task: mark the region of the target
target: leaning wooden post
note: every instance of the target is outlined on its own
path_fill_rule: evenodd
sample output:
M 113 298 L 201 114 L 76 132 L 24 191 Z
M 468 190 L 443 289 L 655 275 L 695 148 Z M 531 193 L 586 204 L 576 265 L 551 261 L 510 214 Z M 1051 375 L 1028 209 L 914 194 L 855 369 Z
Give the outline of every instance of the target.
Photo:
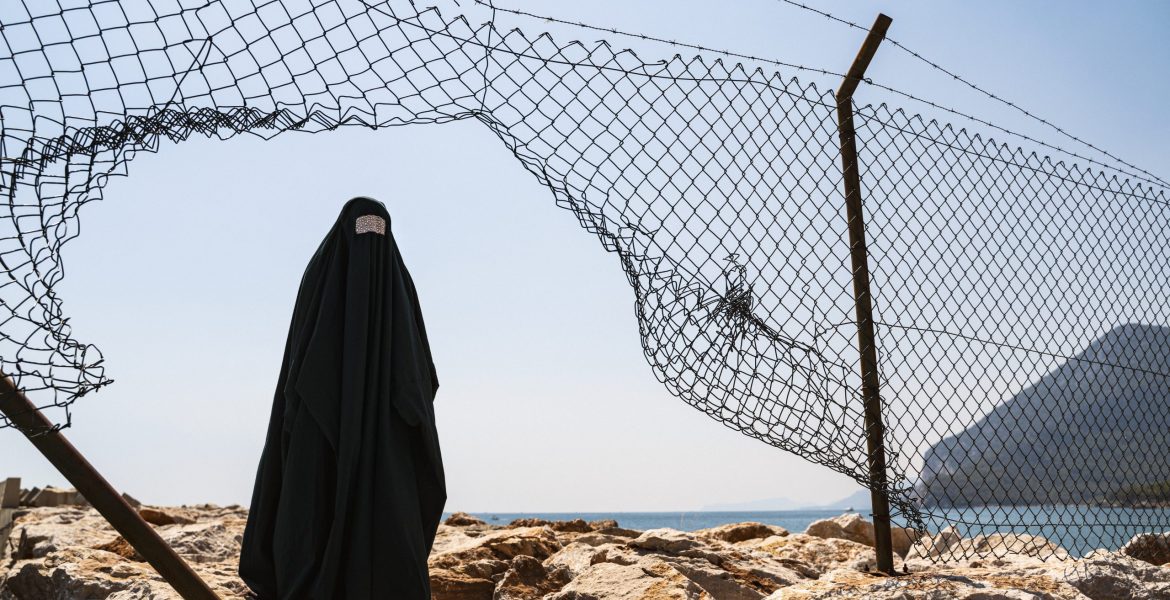
M 862 198 L 853 117 L 852 96 L 892 21 L 890 17 L 880 13 L 836 94 L 844 188 L 852 264 L 860 359 L 861 390 L 864 406 L 864 417 L 867 440 L 869 477 L 871 484 L 872 512 L 875 531 L 875 546 L 878 570 L 894 576 L 884 437 L 885 428 L 882 417 L 870 283 Z
M 107 520 L 185 600 L 220 600 L 209 586 L 192 570 L 139 514 L 96 470 L 59 431 L 50 431 L 53 425 L 15 385 L 9 377 L 0 372 L 0 409 L 17 428 L 28 431 L 46 431 L 33 436 L 25 435 L 41 452 Z

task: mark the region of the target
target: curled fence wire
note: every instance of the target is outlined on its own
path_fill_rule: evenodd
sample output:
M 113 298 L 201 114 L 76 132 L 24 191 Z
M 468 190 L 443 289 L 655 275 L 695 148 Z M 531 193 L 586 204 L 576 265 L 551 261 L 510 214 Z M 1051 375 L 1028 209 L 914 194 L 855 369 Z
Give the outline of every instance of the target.
M 0 209 L 0 367 L 43 408 L 67 409 L 76 398 L 110 383 L 96 347 L 75 339 L 54 287 L 64 274 L 60 248 L 79 233 L 78 211 L 140 151 L 156 151 L 163 139 L 331 130 L 344 125 L 380 127 L 470 119 L 481 121 L 607 250 L 618 254 L 634 292 L 642 345 L 654 373 L 674 395 L 729 427 L 875 487 L 868 474 L 834 95 L 813 85 L 728 61 L 699 57 L 650 61 L 606 43 L 562 42 L 391 0 L 61 1 L 0 4 L 0 174 L 5 202 Z M 856 108 L 889 462 L 886 485 L 896 517 L 921 535 L 954 525 L 967 541 L 949 546 L 931 537 L 926 559 L 1026 549 L 1044 557 L 1117 546 L 1135 532 L 1170 528 L 1170 467 L 1165 454 L 1170 417 L 1167 383 L 1167 189 L 1107 168 L 1083 169 L 883 105 Z

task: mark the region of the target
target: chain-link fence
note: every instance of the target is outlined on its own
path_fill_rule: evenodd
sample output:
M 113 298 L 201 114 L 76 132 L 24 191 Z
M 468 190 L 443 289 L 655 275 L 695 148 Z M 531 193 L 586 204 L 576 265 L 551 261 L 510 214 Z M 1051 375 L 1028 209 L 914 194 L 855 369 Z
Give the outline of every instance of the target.
M 109 383 L 96 348 L 73 337 L 54 286 L 62 278 L 61 246 L 79 233 L 78 213 L 140 151 L 155 151 L 162 139 L 325 130 L 345 125 L 376 127 L 473 119 L 483 122 L 606 250 L 618 253 L 633 290 L 642 343 L 654 373 L 674 395 L 729 427 L 870 485 L 858 374 L 857 335 L 834 94 L 798 80 L 708 56 L 650 61 L 606 43 L 562 42 L 395 1 L 325 0 L 160 2 L 110 1 L 11 2 L 0 5 L 0 169 L 5 202 L 0 209 L 0 259 L 7 273 L 0 286 L 0 367 L 43 408 L 67 409 L 76 398 Z M 1119 545 L 1135 532 L 1170 528 L 1170 501 L 1167 276 L 1168 186 L 1145 173 L 1096 164 L 1084 169 L 882 105 L 856 108 L 888 461 L 888 492 L 897 520 L 932 534 L 951 524 L 971 543 L 952 546 L 949 556 L 1030 548 L 1043 557 Z M 996 533 L 1042 534 L 1049 541 L 990 535 Z

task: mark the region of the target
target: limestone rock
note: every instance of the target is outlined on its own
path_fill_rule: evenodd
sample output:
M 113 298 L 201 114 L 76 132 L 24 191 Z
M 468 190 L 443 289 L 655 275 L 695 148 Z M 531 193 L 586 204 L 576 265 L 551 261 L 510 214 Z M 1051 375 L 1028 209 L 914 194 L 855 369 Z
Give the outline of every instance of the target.
M 432 596 L 432 600 L 492 600 L 495 588 L 495 582 L 490 579 L 476 577 L 446 569 L 431 568 L 429 573 Z
M 1161 600 L 1170 598 L 1170 569 L 1156 566 L 1120 553 L 1103 554 L 1066 564 L 1057 563 L 1046 568 L 1053 578 L 1069 584 L 1091 600 L 1127 599 L 1132 600 Z
M 635 538 L 641 535 L 643 531 L 634 530 L 615 526 L 611 527 L 594 528 L 594 532 L 598 534 L 628 538 Z
M 17 538 L 16 549 L 11 558 L 18 559 L 41 558 L 52 552 L 73 547 L 89 547 L 113 541 L 116 535 L 105 519 L 94 510 L 71 506 L 41 508 L 27 512 L 17 517 L 13 524 L 10 536 Z
M 919 541 L 910 548 L 904 564 L 912 573 L 894 578 L 869 574 L 876 560 L 873 547 L 844 537 L 864 535 L 865 521 L 849 515 L 809 529 L 822 536 L 789 532 L 759 523 L 732 524 L 689 533 L 663 528 L 634 533 L 611 522 L 548 521 L 538 525 L 488 525 L 470 518 L 467 525 L 440 525 L 429 562 L 434 600 L 798 600 L 860 598 L 910 600 L 1057 600 L 1170 599 L 1170 568 L 1136 559 L 1164 533 L 1135 539 L 1124 552 L 1097 551 L 1080 560 L 1054 560 L 1067 555 L 1055 544 L 1040 537 L 1005 533 L 963 539 L 951 528 Z M 16 549 L 9 563 L 0 562 L 0 600 L 179 599 L 176 594 L 93 509 L 79 506 L 25 507 L 16 512 L 7 545 Z M 235 573 L 247 510 L 239 506 L 196 505 L 176 507 L 139 507 L 158 512 L 156 530 L 224 599 L 242 597 L 246 589 Z
M 196 521 L 192 518 L 176 511 L 150 507 L 142 507 L 137 510 L 139 514 L 146 522 L 159 526 L 177 524 L 190 524 Z
M 743 522 L 723 525 L 711 528 L 694 531 L 695 536 L 727 542 L 732 544 L 749 540 L 761 539 L 773 536 L 787 536 L 789 532 L 781 527 L 754 522 Z
M 630 547 L 651 551 L 675 554 L 704 547 L 704 543 L 697 539 L 695 535 L 690 533 L 667 528 L 647 530 L 637 538 L 627 542 Z
M 935 535 L 921 538 L 909 550 L 906 554 L 907 560 L 916 559 L 928 559 L 938 557 L 962 540 L 954 526 L 949 526 Z
M 460 526 L 487 525 L 484 521 L 467 513 L 461 512 L 455 512 L 448 517 L 444 522 L 445 525 L 452 526 Z
M 522 527 L 537 527 L 546 526 L 558 532 L 573 532 L 584 533 L 594 531 L 594 528 L 588 523 L 582 519 L 566 520 L 549 520 L 537 518 L 520 518 L 512 521 L 507 527 L 513 528 Z M 615 527 L 617 526 L 616 521 L 612 521 Z
M 984 534 L 968 539 L 962 539 L 949 545 L 946 550 L 938 555 L 940 561 L 963 563 L 982 562 L 1006 559 L 1019 563 L 1029 561 L 1021 559 L 1031 559 L 1035 561 L 1057 561 L 1069 558 L 1068 553 L 1058 545 L 1042 537 L 1028 534 L 1003 533 Z
M 567 568 L 555 565 L 549 568 L 531 556 L 520 555 L 513 558 L 509 568 L 497 584 L 493 600 L 539 600 L 547 594 L 558 591 L 574 577 Z
M 555 568 L 560 567 L 565 569 L 574 577 L 592 565 L 604 561 L 608 550 L 617 546 L 599 547 L 578 541 L 574 541 L 566 545 L 545 560 L 544 565 L 549 568 Z
M 792 534 L 783 537 L 775 536 L 768 538 L 752 548 L 766 553 L 778 559 L 806 566 L 816 574 L 822 574 L 834 569 L 845 567 L 860 571 L 868 571 L 876 569 L 876 554 L 873 548 L 860 543 L 838 538 L 823 538 L 806 534 Z M 901 568 L 901 560 L 895 555 L 895 568 Z
M 818 520 L 809 525 L 804 533 L 808 535 L 826 539 L 842 539 L 873 547 L 874 543 L 874 529 L 872 524 L 864 519 L 858 513 L 848 513 L 829 519 Z
M 646 557 L 638 562 L 630 565 L 606 562 L 593 565 L 580 574 L 558 592 L 548 596 L 543 600 L 715 600 L 714 596 L 708 593 L 669 564 L 653 557 Z
M 509 560 L 518 555 L 530 556 L 543 561 L 562 547 L 551 528 L 542 527 L 524 527 L 493 530 L 475 537 L 464 535 L 458 537 L 449 533 L 441 548 L 432 548 L 431 561 L 442 559 L 448 564 L 452 561 L 467 562 L 484 559 Z
M 58 599 L 119 598 L 123 600 L 153 598 L 171 600 L 181 600 L 180 596 L 146 563 L 128 560 L 112 552 L 87 547 L 72 547 L 51 552 L 43 557 L 17 561 L 9 571 L 5 585 L 17 599 L 49 598 Z M 222 597 L 241 596 L 244 590 L 243 585 L 228 568 L 199 571 L 200 576 Z
M 823 600 L 849 598 L 872 600 L 1087 600 L 1074 588 L 1039 574 L 1024 577 L 987 570 L 958 573 L 936 574 L 914 574 L 895 577 L 876 576 L 849 569 L 832 570 L 821 578 L 784 588 L 766 600 Z
M 1154 565 L 1164 565 L 1170 562 L 1170 531 L 1161 533 L 1144 533 L 1136 535 L 1119 550 L 1120 553 Z

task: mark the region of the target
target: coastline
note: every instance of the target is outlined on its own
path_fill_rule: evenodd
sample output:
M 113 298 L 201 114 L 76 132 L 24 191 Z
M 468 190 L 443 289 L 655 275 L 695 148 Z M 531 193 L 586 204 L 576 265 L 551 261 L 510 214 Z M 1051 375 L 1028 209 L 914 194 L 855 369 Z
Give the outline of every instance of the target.
M 495 525 L 464 513 L 452 513 L 440 527 L 429 561 L 434 600 L 814 600 L 834 598 L 915 599 L 941 598 L 1103 600 L 1121 597 L 1160 598 L 1170 594 L 1170 566 L 1162 566 L 1170 554 L 1156 554 L 1166 537 L 1149 536 L 1121 551 L 1098 550 L 1076 560 L 1055 543 L 1034 535 L 1003 533 L 966 538 L 946 529 L 921 540 L 900 528 L 895 531 L 896 568 L 907 573 L 895 578 L 874 574 L 873 527 L 856 512 L 815 521 L 800 532 L 761 522 L 739 522 L 688 531 L 673 528 L 635 529 L 616 519 L 545 520 L 533 516 Z M 46 597 L 67 600 L 87 598 L 179 600 L 178 596 L 90 506 L 65 505 L 19 508 L 6 544 L 15 550 L 0 562 L 0 600 L 29 600 Z M 235 571 L 247 508 L 204 504 L 174 507 L 141 505 L 138 510 L 223 598 L 240 598 L 246 592 Z

